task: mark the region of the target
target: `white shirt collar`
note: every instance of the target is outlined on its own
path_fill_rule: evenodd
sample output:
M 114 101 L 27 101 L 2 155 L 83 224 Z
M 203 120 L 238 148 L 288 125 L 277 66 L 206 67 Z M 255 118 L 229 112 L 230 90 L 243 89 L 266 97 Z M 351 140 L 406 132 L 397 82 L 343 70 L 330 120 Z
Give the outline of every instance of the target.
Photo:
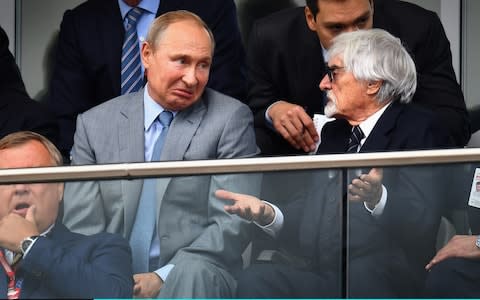
M 386 105 L 372 115 L 362 122 L 359 125 L 364 134 L 364 138 L 360 142 L 362 146 L 372 131 L 379 119 L 387 108 L 391 105 L 391 101 L 390 103 Z

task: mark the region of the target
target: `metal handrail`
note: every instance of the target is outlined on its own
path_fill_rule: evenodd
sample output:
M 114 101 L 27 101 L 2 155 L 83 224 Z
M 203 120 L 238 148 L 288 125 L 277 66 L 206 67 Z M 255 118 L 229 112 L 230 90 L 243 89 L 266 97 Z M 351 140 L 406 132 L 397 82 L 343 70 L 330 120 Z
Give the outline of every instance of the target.
M 149 177 L 219 174 L 300 170 L 360 167 L 377 166 L 391 166 L 458 163 L 462 163 L 480 161 L 480 148 L 465 149 L 431 150 L 392 152 L 323 155 L 313 155 L 232 159 L 203 160 L 191 161 L 175 161 L 143 163 L 130 163 L 95 165 L 70 166 L 14 169 L 6 169 L 0 170 L 0 184 L 5 183 L 40 182 L 90 180 L 113 179 L 131 179 Z

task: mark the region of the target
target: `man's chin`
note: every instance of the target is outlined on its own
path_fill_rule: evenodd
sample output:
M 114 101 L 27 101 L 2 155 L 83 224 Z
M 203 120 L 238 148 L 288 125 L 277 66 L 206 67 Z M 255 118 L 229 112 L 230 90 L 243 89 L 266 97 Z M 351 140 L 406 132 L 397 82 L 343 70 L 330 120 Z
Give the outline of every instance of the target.
M 324 111 L 324 115 L 329 118 L 335 118 L 335 117 L 337 113 L 337 111 L 335 107 L 331 107 L 325 106 Z

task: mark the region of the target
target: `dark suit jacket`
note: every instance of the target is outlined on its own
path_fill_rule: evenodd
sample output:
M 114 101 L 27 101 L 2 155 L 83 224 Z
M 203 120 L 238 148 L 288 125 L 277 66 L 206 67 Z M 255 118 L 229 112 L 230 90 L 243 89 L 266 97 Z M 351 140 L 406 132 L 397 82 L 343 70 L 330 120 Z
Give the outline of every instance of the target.
M 325 72 L 322 50 L 317 35 L 307 27 L 303 7 L 279 11 L 256 22 L 250 35 L 247 60 L 249 69 L 247 101 L 254 113 L 257 139 L 257 143 L 265 155 L 284 155 L 298 152 L 279 135 L 268 127 L 265 121 L 265 112 L 269 105 L 281 99 L 304 107 L 309 114 L 323 113 L 323 96 L 318 86 Z M 416 64 L 418 76 L 418 86 L 412 102 L 428 107 L 437 112 L 457 145 L 462 147 L 468 142 L 470 135 L 468 117 L 462 92 L 456 81 L 452 65 L 450 46 L 438 17 L 432 12 L 406 2 L 375 0 L 373 27 L 385 29 L 401 39 L 410 52 Z
M 58 129 L 53 116 L 42 104 L 35 101 L 30 98 L 27 93 L 19 70 L 11 53 L 8 48 L 9 41 L 7 35 L 0 26 L 0 122 L 0 138 L 17 131 L 24 130 L 34 131 L 43 135 L 50 139 L 53 143 L 57 143 Z
M 107 233 L 103 233 L 90 236 L 86 236 L 70 232 L 64 225 L 57 223 L 47 238 L 39 238 L 26 256 L 21 262 L 16 272 L 17 278 L 24 278 L 20 298 L 131 298 L 133 290 L 133 279 L 130 248 L 127 242 L 119 236 Z M 5 271 L 0 267 L 0 297 L 7 297 L 7 281 Z
M 75 122 L 77 115 L 97 105 L 120 95 L 120 75 L 121 53 L 124 31 L 120 11 L 117 0 L 89 0 L 72 10 L 67 10 L 64 15 L 60 30 L 55 67 L 50 88 L 50 96 L 47 102 L 59 121 L 61 133 L 61 139 L 60 150 L 67 155 L 73 144 L 73 137 L 75 130 Z M 216 42 L 214 57 L 208 86 L 240 100 L 244 100 L 246 91 L 245 66 L 245 56 L 236 16 L 236 8 L 233 0 L 162 0 L 157 12 L 157 16 L 169 11 L 181 9 L 192 11 L 201 17 L 211 29 L 214 35 Z
M 384 212 L 380 217 L 373 217 L 364 207 L 363 203 L 350 202 L 348 206 L 349 214 L 348 246 L 349 252 L 349 273 L 352 286 L 359 280 L 379 273 L 384 274 L 393 292 L 392 296 L 416 296 L 413 292 L 421 287 L 425 274 L 423 267 L 434 254 L 436 237 L 440 219 L 441 201 L 441 191 L 435 178 L 439 174 L 432 170 L 432 166 L 421 167 L 406 167 L 384 168 L 384 177 L 383 184 L 387 189 L 388 197 Z M 293 197 L 292 202 L 279 204 L 285 216 L 285 222 L 280 238 L 290 251 L 306 259 L 309 266 L 321 274 L 327 270 L 338 271 L 341 265 L 341 234 L 342 218 L 341 202 L 345 187 L 342 183 L 342 171 L 317 170 L 302 175 L 294 174 L 288 176 L 303 176 L 303 180 L 293 179 L 303 184 L 302 188 L 290 193 Z M 362 147 L 360 152 L 395 151 L 440 148 L 452 146 L 447 135 L 439 131 L 432 112 L 409 105 L 405 105 L 395 102 L 386 109 Z M 345 153 L 352 127 L 345 120 L 336 120 L 326 124 L 322 132 L 322 142 L 317 153 Z

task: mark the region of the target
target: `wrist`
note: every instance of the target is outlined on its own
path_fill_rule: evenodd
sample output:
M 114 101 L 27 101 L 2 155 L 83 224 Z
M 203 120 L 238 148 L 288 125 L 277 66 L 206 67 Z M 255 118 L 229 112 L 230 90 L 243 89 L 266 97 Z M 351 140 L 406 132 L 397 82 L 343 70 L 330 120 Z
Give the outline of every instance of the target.
M 36 235 L 34 235 L 25 238 L 20 242 L 19 247 L 20 251 L 18 252 L 20 253 L 24 256 L 26 255 L 38 238 L 40 236 Z

